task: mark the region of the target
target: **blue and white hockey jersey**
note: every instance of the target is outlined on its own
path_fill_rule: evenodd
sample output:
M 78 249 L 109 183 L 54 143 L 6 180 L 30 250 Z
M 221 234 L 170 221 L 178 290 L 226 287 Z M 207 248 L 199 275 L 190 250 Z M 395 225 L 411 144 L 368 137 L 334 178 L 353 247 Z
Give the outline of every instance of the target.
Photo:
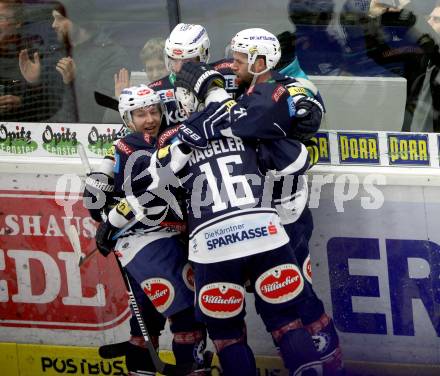
M 232 101 L 226 101 L 219 103 L 212 103 L 201 113 L 207 115 L 202 117 L 198 115 L 197 122 L 193 124 L 193 120 L 190 116 L 184 123 L 196 128 L 205 127 L 199 130 L 201 134 L 205 134 L 208 139 L 212 139 L 223 136 L 250 139 L 262 139 L 267 140 L 284 138 L 307 139 L 301 132 L 314 133 L 319 127 L 322 119 L 318 119 L 307 131 L 300 127 L 301 119 L 297 117 L 296 103 L 303 98 L 308 97 L 316 99 L 316 103 L 323 108 L 322 100 L 315 86 L 308 80 L 291 78 L 272 71 L 272 78 L 265 82 L 256 84 L 239 97 L 236 102 Z
M 190 151 L 185 153 L 175 151 L 179 146 L 175 144 L 159 150 L 154 158 L 156 165 L 169 166 L 177 174 L 181 184 L 186 190 L 186 196 L 189 236 L 189 259 L 199 263 L 210 263 L 234 259 L 275 249 L 287 243 L 288 238 L 280 222 L 280 218 L 270 199 L 264 199 L 265 179 L 259 168 L 257 154 L 255 145 L 236 138 L 224 138 L 211 141 L 207 149 Z M 150 170 L 155 178 L 160 180 L 163 175 L 152 166 Z M 176 169 L 176 160 L 181 160 L 180 166 Z
M 310 81 L 304 80 L 299 80 L 272 72 L 272 79 L 254 86 L 235 101 L 231 100 L 220 103 L 211 103 L 205 110 L 189 119 L 184 123 L 198 129 L 199 134 L 205 135 L 209 139 L 216 139 L 224 136 L 235 137 L 245 140 L 251 140 L 259 143 L 260 166 L 264 171 L 268 171 L 274 180 L 273 199 L 275 204 L 283 218 L 283 223 L 290 223 L 296 220 L 306 204 L 308 192 L 307 185 L 303 173 L 310 167 L 310 160 L 306 146 L 297 139 L 308 139 L 307 135 L 301 135 L 302 129 L 298 127 L 295 104 L 300 98 L 316 96 L 317 100 L 323 103 L 316 89 Z M 311 131 L 319 128 L 320 120 L 318 118 Z
M 123 199 L 108 213 L 108 221 L 114 226 L 120 228 L 134 224 L 120 236 L 115 248 L 119 252 L 121 264 L 125 265 L 146 245 L 158 239 L 178 235 L 178 230 L 184 226 L 179 226 L 178 218 L 166 199 L 149 194 L 145 194 L 145 187 L 151 183 L 151 178 L 147 172 L 151 157 L 156 150 L 156 140 L 146 133 L 134 132 L 116 142 L 114 157 L 114 172 L 115 194 Z M 171 222 L 175 226 L 165 226 Z

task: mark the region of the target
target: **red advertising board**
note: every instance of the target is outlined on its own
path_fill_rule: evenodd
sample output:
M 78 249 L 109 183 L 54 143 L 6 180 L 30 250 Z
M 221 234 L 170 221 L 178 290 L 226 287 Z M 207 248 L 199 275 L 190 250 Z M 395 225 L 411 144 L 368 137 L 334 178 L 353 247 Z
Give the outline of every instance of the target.
M 53 192 L 19 191 L 0 191 L 0 326 L 80 330 L 103 330 L 117 326 L 130 315 L 127 297 L 121 276 L 113 257 L 104 258 L 98 253 L 80 268 L 76 265 L 78 260 L 66 235 L 65 229 L 71 224 L 75 225 L 80 235 L 81 249 L 86 255 L 95 248 L 94 237 L 96 223 L 90 218 L 79 197 L 72 207 L 73 217 L 69 219 Z

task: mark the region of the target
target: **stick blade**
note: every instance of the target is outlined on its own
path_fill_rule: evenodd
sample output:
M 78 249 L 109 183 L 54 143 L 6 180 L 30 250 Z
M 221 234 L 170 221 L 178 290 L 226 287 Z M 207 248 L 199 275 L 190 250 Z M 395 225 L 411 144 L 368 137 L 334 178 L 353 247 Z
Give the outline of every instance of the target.
M 95 91 L 94 94 L 95 100 L 98 105 L 117 111 L 119 111 L 118 107 L 120 102 L 116 99 L 99 92 Z

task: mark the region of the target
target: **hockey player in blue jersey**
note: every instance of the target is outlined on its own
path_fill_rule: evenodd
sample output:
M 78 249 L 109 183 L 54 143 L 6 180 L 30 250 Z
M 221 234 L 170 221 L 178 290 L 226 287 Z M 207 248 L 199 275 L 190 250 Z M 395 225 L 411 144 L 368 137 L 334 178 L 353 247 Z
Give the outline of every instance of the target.
M 108 213 L 119 201 L 114 191 L 115 186 L 114 181 L 115 149 L 116 141 L 109 149 L 97 170 L 90 173 L 87 177 L 83 194 L 84 200 L 84 205 L 89 211 L 91 216 L 96 222 L 100 223 L 106 218 Z M 133 374 L 141 370 L 145 374 L 155 375 L 155 368 L 144 343 L 144 339 L 136 317 L 133 314 L 129 321 L 130 327 L 130 340 L 123 342 L 101 346 L 98 351 L 103 358 L 112 358 L 125 356 L 126 365 L 129 372 Z M 131 276 L 128 272 L 127 274 L 141 314 L 143 318 L 152 343 L 157 350 L 159 344 L 159 337 L 165 326 L 166 319 L 158 312 L 139 285 Z M 128 133 L 129 129 L 126 125 L 119 133 L 122 135 Z M 125 94 L 122 96 L 121 107 L 129 97 Z M 122 114 L 124 113 L 125 108 L 122 107 Z M 151 119 L 146 121 L 151 124 Z M 136 108 L 139 104 L 134 105 Z M 127 101 L 126 105 L 130 105 Z
M 189 92 L 183 97 L 189 102 L 211 103 L 206 110 L 193 116 L 184 123 L 179 137 L 189 144 L 196 147 L 204 147 L 209 139 L 215 139 L 223 135 L 261 141 L 260 146 L 260 156 L 272 157 L 272 169 L 288 168 L 288 163 L 282 160 L 287 155 L 293 156 L 289 146 L 289 139 L 280 143 L 279 139 L 290 138 L 302 141 L 307 144 L 319 127 L 324 110 L 320 98 L 314 85 L 302 79 L 298 80 L 282 76 L 270 70 L 276 65 L 279 58 L 279 45 L 273 35 L 262 29 L 248 29 L 238 33 L 231 42 L 231 48 L 234 54 L 233 70 L 239 79 L 248 86 L 248 91 L 233 104 L 224 93 L 224 100 L 217 104 L 208 97 L 197 96 L 196 83 L 203 77 L 204 71 L 200 72 L 200 67 L 188 65 L 183 67 L 180 76 Z M 311 214 L 306 205 L 308 192 L 305 178 L 300 176 L 291 181 L 291 189 L 282 195 L 283 181 L 274 183 L 274 202 L 290 237 L 294 239 L 291 244 L 309 282 L 311 283 L 311 274 L 308 244 L 313 226 Z M 342 365 L 338 337 L 331 319 L 325 312 L 322 302 L 315 296 L 302 306 L 299 311 L 303 323 L 314 337 L 318 345 L 327 375 L 333 375 L 342 373 Z M 316 149 L 311 143 L 309 150 L 317 157 Z
M 206 30 L 203 26 L 196 24 L 189 24 L 181 23 L 176 25 L 166 40 L 164 49 L 165 61 L 169 74 L 155 81 L 149 83 L 149 87 L 153 88 L 159 95 L 167 110 L 166 115 L 169 126 L 179 124 L 186 119 L 185 115 L 181 113 L 177 107 L 174 94 L 174 89 L 175 75 L 180 69 L 183 63 L 191 61 L 196 62 L 208 63 L 210 55 L 209 51 L 210 47 L 210 40 Z M 232 59 L 222 59 L 212 64 L 213 68 L 217 70 L 223 74 L 227 83 L 226 89 L 234 98 L 239 91 L 239 87 L 236 83 L 235 76 L 231 69 Z
M 201 25 L 179 24 L 173 30 L 166 41 L 165 52 L 168 70 L 170 74 L 150 83 L 148 86 L 158 94 L 165 109 L 161 132 L 167 128 L 173 133 L 172 127 L 178 125 L 186 118 L 177 108 L 174 95 L 174 87 L 175 73 L 179 67 L 179 63 L 186 61 L 196 61 L 207 62 L 209 58 L 209 49 L 210 43 L 207 32 Z M 103 207 L 108 208 L 114 201 L 112 197 L 114 196 L 113 190 L 114 186 L 113 177 L 114 147 L 107 154 L 99 171 L 92 173 L 86 181 L 90 184 L 85 186 L 85 197 L 97 197 L 103 204 L 97 209 L 90 209 L 91 215 L 96 221 L 101 222 L 101 214 Z M 126 355 L 126 362 L 129 369 L 134 368 L 146 367 L 147 352 L 145 350 L 143 359 L 139 360 L 140 350 L 133 345 L 143 341 L 137 319 L 133 315 L 130 320 L 131 340 L 126 342 L 101 346 L 100 352 L 103 357 L 112 358 L 117 356 Z M 164 327 L 165 319 L 155 309 L 145 295 L 143 291 L 138 288 L 137 284 L 133 284 L 133 288 L 149 333 L 153 336 L 153 340 L 158 346 L 159 336 Z M 220 71 L 226 75 L 232 72 L 223 66 Z M 232 86 L 230 90 L 236 90 Z
M 113 167 L 115 194 L 123 199 L 108 213 L 108 219 L 99 225 L 96 236 L 97 247 L 103 255 L 107 255 L 114 249 L 122 264 L 132 278 L 153 304 L 157 311 L 169 319 L 173 340 L 172 346 L 176 361 L 178 375 L 188 375 L 197 370 L 197 374 L 205 374 L 204 344 L 205 340 L 205 331 L 203 325 L 195 321 L 193 304 L 194 294 L 185 278 L 188 266 L 186 252 L 178 236 L 181 223 L 175 221 L 175 216 L 168 203 L 159 197 L 152 197 L 142 210 L 145 211 L 145 218 L 138 218 L 139 221 L 116 240 L 111 240 L 114 234 L 135 216 L 133 207 L 138 205 L 135 195 L 146 183 L 141 174 L 149 164 L 150 157 L 156 150 L 156 138 L 160 128 L 164 123 L 164 109 L 159 97 L 150 87 L 143 85 L 127 88 L 121 93 L 119 107 L 124 124 L 133 131 L 115 143 L 114 154 L 114 163 L 108 162 L 103 164 Z M 137 349 L 133 354 L 138 356 L 134 364 L 139 367 L 130 374 L 154 374 L 154 368 L 148 368 L 148 356 Z
M 206 30 L 202 25 L 181 23 L 176 25 L 166 40 L 164 49 L 165 63 L 170 74 L 148 84 L 160 95 L 160 96 L 167 109 L 166 115 L 169 126 L 180 124 L 186 118 L 185 114 L 182 114 L 177 107 L 174 92 L 174 84 L 176 76 L 185 62 L 195 62 L 208 63 L 210 58 L 210 40 Z M 225 58 L 209 64 L 215 70 L 219 71 L 225 77 L 225 90 L 234 98 L 238 97 L 244 91 L 244 87 L 239 85 L 237 77 L 232 68 L 233 60 L 229 58 Z M 296 76 L 305 77 L 304 73 L 301 69 L 296 58 L 292 62 L 282 69 L 283 74 Z
M 173 127 L 186 118 L 177 108 L 174 95 L 174 89 L 175 73 L 179 70 L 182 63 L 188 61 L 208 62 L 210 42 L 208 35 L 204 27 L 200 25 L 184 24 L 178 24 L 170 34 L 166 41 L 165 54 L 166 64 L 170 74 L 150 83 L 149 87 L 154 89 L 159 96 L 166 109 L 164 122 L 161 131 L 166 127 L 168 129 L 160 136 L 164 141 L 174 132 Z M 99 351 L 103 357 L 114 357 L 126 354 L 126 362 L 129 368 L 145 367 L 146 362 L 139 359 L 139 349 L 132 344 L 143 341 L 138 323 L 134 315 L 130 320 L 131 336 L 130 342 L 126 342 L 102 346 Z M 113 193 L 100 189 L 104 187 L 113 189 L 113 180 L 114 146 L 113 152 L 109 152 L 105 158 L 101 169 L 105 172 L 99 171 L 92 174 L 87 181 L 91 184 L 88 190 L 86 185 L 85 195 L 92 196 L 99 195 L 107 208 L 112 202 Z M 141 303 L 142 313 L 149 333 L 153 335 L 153 340 L 157 345 L 160 333 L 164 327 L 164 319 L 154 308 L 141 290 L 135 284 L 133 285 L 137 300 Z M 230 68 L 232 63 L 230 60 L 224 59 L 215 63 L 215 69 L 219 70 L 226 78 L 228 92 L 235 96 L 238 88 L 235 82 L 235 76 Z M 95 210 L 91 209 L 91 215 L 97 221 L 101 222 L 101 209 Z M 147 357 L 146 351 L 144 358 Z
M 185 115 L 180 113 L 176 106 L 174 91 L 175 74 L 179 71 L 183 63 L 188 61 L 208 63 L 210 56 L 210 40 L 206 30 L 202 25 L 181 23 L 176 25 L 166 40 L 164 49 L 165 63 L 168 70 L 169 74 L 148 84 L 152 88 L 160 95 L 162 102 L 165 104 L 167 111 L 166 115 L 169 126 L 179 124 L 186 119 Z M 225 88 L 234 98 L 242 92 L 242 88 L 237 83 L 236 76 L 232 70 L 232 59 L 225 58 L 212 63 L 211 67 L 224 75 L 226 84 Z M 292 62 L 282 69 L 283 74 L 305 77 L 305 74 L 301 69 L 296 58 Z
M 182 27 L 176 27 L 168 41 L 168 49 L 172 51 L 173 43 L 179 40 L 185 42 L 184 37 L 182 40 L 182 33 L 191 34 L 191 32 L 197 32 L 197 35 L 205 36 L 202 27 L 200 30 L 193 27 L 199 25 L 179 25 Z M 154 87 L 160 91 L 161 98 L 166 101 L 167 106 L 174 105 L 174 95 L 170 93 L 170 88 L 172 88 L 172 80 L 167 78 L 166 80 L 160 80 L 153 84 Z M 180 50 L 174 59 L 183 61 L 182 57 L 195 60 L 202 60 L 203 58 L 198 57 L 197 54 L 200 51 L 206 51 L 208 48 L 194 48 L 194 45 L 188 46 L 184 43 L 179 43 Z M 231 72 L 231 62 L 225 61 L 215 63 L 214 67 L 224 72 L 229 73 Z M 202 46 L 206 46 L 206 38 L 203 37 L 198 40 Z M 180 113 L 172 109 L 172 113 L 176 114 Z M 174 67 L 173 70 L 179 70 L 181 67 Z M 193 38 L 188 39 L 188 43 L 195 39 Z M 235 82 L 235 79 L 229 79 L 230 82 Z M 163 87 L 166 82 L 169 87 Z M 176 116 L 172 117 L 168 120 L 173 120 Z M 191 52 L 195 55 L 190 55 Z M 186 30 L 179 30 L 183 28 Z M 169 77 L 172 78 L 173 74 Z M 188 49 L 184 48 L 188 47 Z
M 187 192 L 189 239 L 189 259 L 193 262 L 194 268 L 198 315 L 206 323 L 210 337 L 213 341 L 225 375 L 256 375 L 254 354 L 247 344 L 244 320 L 244 284 L 249 279 L 254 287 L 256 307 L 264 322 L 267 330 L 272 333 L 291 374 L 320 374 L 321 364 L 310 335 L 302 326 L 296 312 L 299 305 L 310 296 L 310 291 L 298 266 L 293 251 L 288 249 L 288 240 L 277 212 L 272 206 L 271 198 L 264 197 L 264 179 L 258 159 L 254 142 L 245 142 L 238 138 L 223 137 L 208 143 L 206 150 L 190 150 L 186 145 L 176 142 L 161 149 L 151 158 L 153 163 L 149 170 L 154 182 L 148 187 L 152 192 L 163 187 L 167 169 L 177 174 Z M 302 173 L 308 168 L 309 160 L 305 147 L 296 140 L 297 150 L 301 156 L 296 164 L 292 161 L 289 168 L 278 173 Z M 206 89 L 213 82 L 220 83 L 224 78 L 217 72 L 207 69 L 202 86 Z M 191 113 L 191 103 L 184 100 L 181 108 Z M 177 79 L 176 84 L 176 94 L 180 87 Z

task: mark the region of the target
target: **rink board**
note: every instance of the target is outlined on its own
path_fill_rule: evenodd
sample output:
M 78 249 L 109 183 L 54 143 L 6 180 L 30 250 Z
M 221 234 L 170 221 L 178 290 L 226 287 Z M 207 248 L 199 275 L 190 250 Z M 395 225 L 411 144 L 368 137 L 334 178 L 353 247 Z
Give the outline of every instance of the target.
M 88 347 L 66 346 L 32 345 L 0 343 L 0 371 L 2 375 L 15 376 L 27 376 L 44 375 L 53 376 L 65 374 L 76 375 L 125 375 L 127 371 L 123 357 L 109 360 L 103 359 L 98 355 L 97 348 Z M 365 374 L 387 376 L 393 376 L 397 374 L 403 376 L 433 376 L 438 374 L 439 368 L 433 365 L 401 365 L 382 363 L 347 361 L 346 367 L 351 376 L 360 376 Z M 259 376 L 288 376 L 287 371 L 283 368 L 281 360 L 274 356 L 257 356 L 256 358 Z M 170 351 L 161 351 L 160 356 L 163 361 L 174 364 L 174 357 Z M 218 365 L 218 359 L 216 355 L 213 360 L 213 366 Z M 217 376 L 218 372 L 214 369 L 212 375 Z
M 309 178 L 311 207 L 315 224 L 311 245 L 314 286 L 336 324 L 347 364 L 360 374 L 367 368 L 372 375 L 388 374 L 440 374 L 440 231 L 440 183 L 438 141 L 437 135 L 339 132 L 329 131 L 319 135 L 321 164 L 313 168 Z M 80 271 L 76 266 L 72 250 L 65 233 L 66 226 L 72 222 L 78 229 L 84 254 L 93 250 L 94 225 L 80 201 L 81 181 L 85 171 L 75 153 L 65 158 L 44 155 L 50 148 L 31 158 L 17 155 L 9 156 L 0 148 L 0 252 L 0 342 L 8 342 L 0 356 L 1 374 L 14 375 L 26 361 L 22 357 L 40 354 L 36 348 L 28 351 L 26 346 L 34 344 L 53 345 L 42 350 L 48 352 L 60 346 L 82 346 L 59 350 L 74 354 L 85 347 L 88 355 L 79 355 L 92 359 L 99 345 L 127 339 L 129 311 L 126 294 L 116 266 L 110 258 L 94 257 Z M 276 357 L 276 352 L 253 308 L 252 296 L 247 295 L 249 341 L 256 354 Z M 59 194 L 60 175 L 66 173 L 77 175 L 77 181 L 71 176 L 69 198 Z M 277 362 L 260 370 L 261 375 L 282 375 L 280 359 L 275 358 Z M 161 340 L 161 348 L 169 349 L 170 335 L 167 329 Z M 73 218 L 69 219 L 61 204 L 65 200 L 72 209 Z M 98 154 L 87 148 L 93 166 L 99 163 Z M 40 359 L 28 364 L 42 364 Z M 74 150 L 65 145 L 65 152 Z

